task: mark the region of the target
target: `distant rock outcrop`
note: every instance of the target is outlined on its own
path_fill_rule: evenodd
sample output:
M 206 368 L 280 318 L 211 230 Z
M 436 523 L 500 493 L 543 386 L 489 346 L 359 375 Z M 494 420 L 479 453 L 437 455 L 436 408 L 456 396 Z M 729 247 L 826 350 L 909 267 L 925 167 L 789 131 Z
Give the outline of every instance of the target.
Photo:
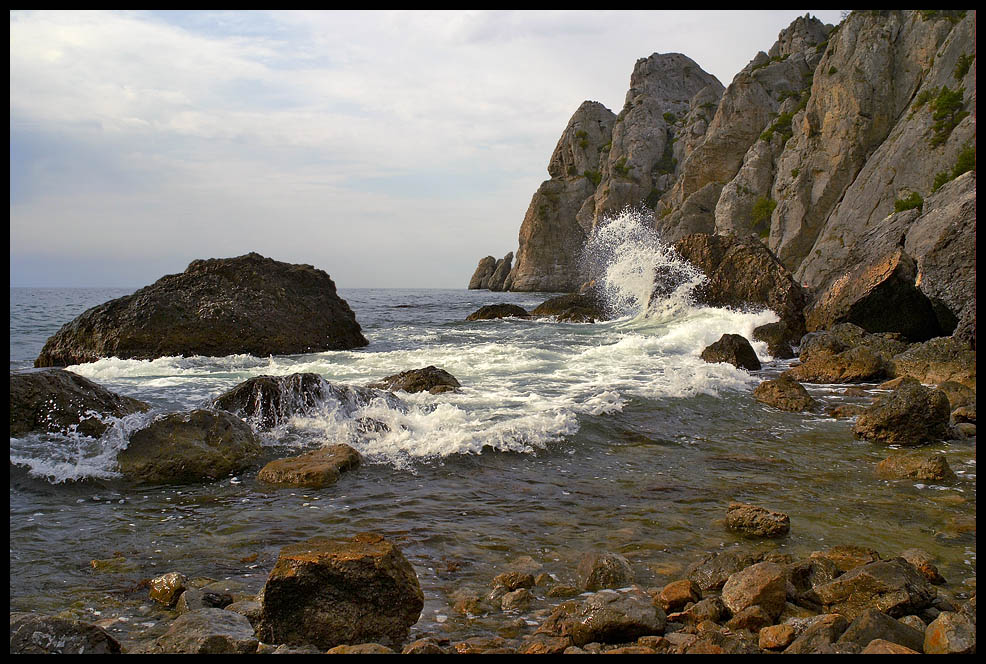
M 336 294 L 336 286 L 328 274 L 309 265 L 288 264 L 253 253 L 234 258 L 192 261 L 184 273 L 166 276 L 128 296 L 89 309 L 50 338 L 34 364 L 39 367 L 68 365 L 95 361 L 103 356 L 125 359 L 151 359 L 164 356 L 223 356 L 242 353 L 265 356 L 349 349 L 368 345 L 354 314 L 346 302 Z

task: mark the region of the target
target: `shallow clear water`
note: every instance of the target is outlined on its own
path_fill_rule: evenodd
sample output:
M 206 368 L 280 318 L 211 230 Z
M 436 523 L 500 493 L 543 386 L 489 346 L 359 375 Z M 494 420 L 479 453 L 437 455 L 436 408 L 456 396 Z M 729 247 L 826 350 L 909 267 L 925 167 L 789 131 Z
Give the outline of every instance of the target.
M 296 420 L 264 439 L 272 457 L 341 441 L 359 448 L 367 463 L 322 490 L 272 488 L 256 481 L 256 469 L 210 484 L 138 486 L 115 476 L 112 449 L 147 418 L 117 425 L 118 442 L 32 436 L 10 440 L 10 610 L 63 611 L 90 620 L 105 620 L 121 636 L 132 639 L 160 628 L 171 616 L 133 587 L 141 580 L 171 571 L 234 582 L 247 592 L 259 591 L 282 546 L 315 535 L 344 536 L 374 530 L 398 542 L 418 573 L 427 602 L 417 629 L 460 638 L 491 632 L 503 619 L 468 618 L 451 613 L 452 595 L 464 589 L 483 589 L 492 577 L 526 555 L 562 581 L 570 581 L 582 552 L 602 548 L 628 556 L 642 585 L 663 585 L 706 551 L 738 545 L 801 554 L 839 544 L 868 545 L 888 556 L 916 546 L 933 554 L 953 590 L 974 590 L 975 564 L 975 440 L 937 444 L 960 479 L 948 488 L 875 478 L 874 469 L 888 449 L 852 438 L 850 420 L 775 411 L 751 398 L 756 383 L 786 368 L 783 362 L 768 362 L 760 373 L 701 362 L 699 352 L 727 331 L 746 335 L 774 315 L 670 305 L 657 312 L 594 325 L 512 320 L 465 322 L 466 315 L 486 304 L 509 301 L 531 309 L 549 295 L 456 290 L 342 290 L 371 343 L 365 349 L 283 357 L 167 358 L 151 361 L 106 360 L 70 368 L 118 392 L 152 402 L 155 413 L 192 409 L 251 376 L 313 370 L 332 382 L 362 384 L 405 369 L 434 365 L 447 369 L 463 383 L 461 393 L 405 395 L 405 412 L 380 406 L 366 414 L 394 425 L 391 432 L 359 433 L 351 419 L 335 414 Z M 11 289 L 11 370 L 29 367 L 48 336 L 85 309 L 128 291 Z M 726 505 L 737 499 L 789 513 L 792 534 L 781 541 L 754 544 L 723 528 Z M 838 386 L 807 386 L 813 396 L 827 402 L 860 402 Z M 124 557 L 114 568 L 94 569 L 89 561 Z

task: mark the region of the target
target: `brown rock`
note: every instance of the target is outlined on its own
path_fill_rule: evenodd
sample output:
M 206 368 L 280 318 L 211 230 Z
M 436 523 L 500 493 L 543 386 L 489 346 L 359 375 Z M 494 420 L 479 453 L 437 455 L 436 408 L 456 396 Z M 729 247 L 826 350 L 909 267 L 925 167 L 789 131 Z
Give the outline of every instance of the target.
M 311 643 L 326 649 L 342 644 L 377 642 L 387 645 L 398 645 L 406 638 L 409 629 L 418 619 L 423 606 L 423 596 L 414 570 L 397 547 L 378 534 L 362 533 L 349 540 L 317 538 L 284 547 L 258 599 L 262 607 L 257 633 L 265 642 L 295 644 Z
M 166 606 L 172 606 L 177 603 L 179 597 L 185 590 L 187 586 L 187 578 L 183 575 L 177 572 L 171 572 L 155 578 L 151 580 L 149 593 L 151 598 L 160 603 Z
M 274 460 L 265 465 L 258 474 L 258 480 L 272 484 L 297 487 L 322 488 L 335 483 L 341 474 L 359 466 L 362 458 L 355 449 L 345 444 L 338 444 L 309 452 L 298 456 Z
M 777 616 L 770 616 L 763 608 L 758 605 L 753 605 L 745 608 L 738 612 L 725 625 L 733 630 L 746 630 L 754 634 L 758 634 L 763 628 L 771 625 L 775 620 Z
M 722 601 L 734 615 L 748 607 L 758 605 L 773 619 L 779 616 L 785 605 L 786 597 L 786 577 L 783 566 L 769 562 L 761 562 L 753 565 L 729 577 L 722 590 Z
M 170 624 L 168 631 L 156 640 L 155 648 L 158 652 L 172 654 L 248 654 L 257 652 L 258 641 L 254 634 L 254 630 L 247 618 L 237 613 L 217 608 L 204 608 L 182 614 Z
M 622 555 L 605 552 L 587 552 L 581 557 L 576 571 L 578 578 L 579 586 L 585 590 L 599 590 L 605 588 L 619 588 L 627 586 L 633 582 L 634 576 L 633 571 L 628 561 Z
M 813 592 L 820 602 L 831 612 L 840 613 L 852 621 L 867 609 L 876 608 L 893 617 L 898 617 L 916 612 L 930 605 L 935 596 L 935 590 L 914 567 L 902 558 L 873 562 L 854 568 L 833 581 L 815 587 Z
M 876 609 L 871 608 L 864 611 L 853 621 L 839 638 L 839 642 L 849 642 L 864 647 L 876 639 L 885 640 L 919 652 L 923 649 L 924 632 L 916 630 L 906 625 Z
M 925 388 L 917 380 L 907 379 L 895 391 L 880 400 L 858 418 L 853 428 L 854 435 L 858 438 L 887 444 L 914 445 L 947 438 L 949 415 L 948 399 L 942 391 Z
M 663 610 L 654 604 L 650 597 L 640 592 L 618 593 L 611 590 L 604 590 L 587 597 L 584 601 L 571 601 L 560 604 L 538 629 L 536 633 L 559 637 L 570 637 L 574 645 L 581 646 L 591 642 L 612 643 L 621 643 L 634 640 L 645 635 L 659 635 L 664 631 L 666 616 Z
M 923 646 L 925 654 L 974 654 L 976 650 L 976 634 L 975 623 L 962 613 L 945 611 L 929 624 L 925 634 Z
M 556 637 L 543 634 L 536 634 L 524 639 L 522 645 L 518 648 L 518 653 L 523 654 L 542 654 L 551 655 L 564 653 L 565 649 L 572 645 L 572 640 L 568 637 Z
M 848 622 L 844 616 L 837 614 L 825 614 L 814 617 L 807 627 L 783 652 L 787 654 L 811 654 L 821 651 L 823 646 L 835 643 L 848 626 Z
M 731 503 L 727 509 L 726 524 L 729 530 L 758 537 L 775 538 L 786 536 L 790 530 L 790 518 L 785 514 L 773 511 L 757 506 L 739 503 Z
M 912 548 L 901 552 L 901 557 L 911 564 L 932 584 L 939 585 L 947 583 L 940 573 L 931 555 L 920 549 Z
M 861 652 L 861 654 L 920 654 L 920 652 L 899 644 L 889 641 L 881 639 L 873 639 Z
M 891 363 L 891 370 L 895 376 L 911 376 L 922 383 L 937 384 L 953 381 L 975 390 L 976 386 L 976 353 L 962 341 L 953 337 L 941 337 L 917 344 L 894 356 Z
M 120 643 L 99 626 L 79 621 L 28 613 L 11 612 L 10 617 L 10 654 L 88 654 L 97 655 L 121 653 Z
M 397 652 L 390 648 L 376 643 L 365 643 L 354 645 L 340 645 L 329 649 L 326 654 L 358 655 L 364 654 L 370 655 L 387 654 L 397 654 Z
M 763 627 L 760 631 L 758 642 L 760 648 L 768 650 L 781 650 L 785 648 L 794 641 L 796 634 L 794 627 L 789 624 L 780 624 Z
M 535 584 L 534 577 L 528 573 L 516 572 L 513 571 L 500 574 L 493 578 L 491 583 L 492 587 L 501 586 L 509 591 L 513 591 L 522 588 L 532 588 Z
M 695 583 L 689 579 L 685 579 L 670 583 L 662 589 L 659 595 L 658 600 L 662 607 L 667 612 L 673 612 L 683 609 L 685 605 L 691 602 L 699 602 L 702 598 L 701 591 Z
M 805 388 L 788 374 L 783 374 L 776 379 L 764 381 L 758 385 L 753 394 L 756 400 L 784 411 L 796 412 L 816 410 L 818 403 L 810 396 Z
M 826 550 L 810 553 L 810 558 L 814 559 L 819 558 L 828 560 L 835 564 L 841 574 L 860 566 L 880 560 L 880 554 L 872 549 L 850 545 L 839 545 Z
M 912 453 L 908 454 L 894 454 L 877 464 L 876 472 L 879 477 L 894 479 L 911 479 L 938 482 L 954 482 L 957 478 L 943 454 L 928 455 L 923 453 Z

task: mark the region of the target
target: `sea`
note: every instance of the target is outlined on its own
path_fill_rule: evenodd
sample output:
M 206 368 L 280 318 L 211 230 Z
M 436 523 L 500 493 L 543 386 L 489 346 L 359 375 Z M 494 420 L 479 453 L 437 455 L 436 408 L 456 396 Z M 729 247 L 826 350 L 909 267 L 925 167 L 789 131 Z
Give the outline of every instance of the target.
M 852 437 L 852 420 L 807 413 L 782 412 L 755 401 L 751 392 L 761 381 L 777 376 L 792 363 L 770 357 L 764 344 L 752 344 L 765 365 L 755 372 L 700 360 L 700 352 L 727 332 L 751 338 L 754 327 L 778 319 L 772 312 L 697 306 L 689 295 L 703 278 L 629 217 L 612 223 L 592 241 L 597 284 L 614 310 L 616 319 L 592 323 L 508 319 L 467 322 L 465 317 L 485 304 L 507 302 L 531 309 L 554 294 L 448 289 L 340 289 L 371 343 L 357 350 L 283 356 L 167 357 L 147 361 L 110 358 L 67 368 L 112 390 L 151 403 L 152 412 L 116 420 L 100 440 L 74 434 L 10 437 L 10 610 L 57 614 L 100 624 L 127 644 L 161 634 L 175 614 L 149 600 L 144 580 L 175 570 L 192 579 L 216 579 L 245 594 L 258 593 L 283 546 L 316 536 L 343 537 L 374 531 L 397 543 L 418 574 L 426 605 L 411 636 L 427 634 L 458 640 L 532 628 L 551 601 L 540 594 L 530 610 L 476 615 L 454 612 L 456 598 L 489 590 L 490 579 L 508 569 L 549 573 L 557 583 L 573 584 L 579 558 L 588 551 L 611 551 L 627 557 L 642 588 L 657 587 L 682 577 L 688 564 L 718 550 L 761 551 L 801 556 L 837 545 L 869 546 L 888 558 L 915 546 L 933 555 L 952 592 L 975 592 L 976 539 L 975 439 L 941 442 L 929 448 L 944 453 L 959 479 L 947 485 L 877 478 L 874 467 L 894 450 Z M 455 394 L 400 394 L 400 409 L 381 400 L 347 415 L 336 403 L 260 435 L 272 458 L 345 442 L 359 450 L 365 463 L 326 489 L 277 488 L 257 481 L 257 467 L 213 483 L 134 485 L 116 472 L 115 456 L 133 432 L 163 414 L 200 407 L 251 376 L 315 372 L 334 384 L 363 385 L 398 372 L 433 365 L 447 370 L 463 384 Z M 29 370 L 49 335 L 90 307 L 130 293 L 135 289 L 10 288 L 10 369 Z M 790 515 L 791 532 L 780 540 L 752 541 L 725 530 L 724 515 L 731 501 L 754 503 Z M 868 402 L 881 391 L 871 384 L 865 397 L 842 385 L 805 385 L 824 406 Z M 649 294 L 657 271 L 679 275 L 665 297 L 652 301 Z M 389 426 L 368 432 L 354 420 L 368 416 Z

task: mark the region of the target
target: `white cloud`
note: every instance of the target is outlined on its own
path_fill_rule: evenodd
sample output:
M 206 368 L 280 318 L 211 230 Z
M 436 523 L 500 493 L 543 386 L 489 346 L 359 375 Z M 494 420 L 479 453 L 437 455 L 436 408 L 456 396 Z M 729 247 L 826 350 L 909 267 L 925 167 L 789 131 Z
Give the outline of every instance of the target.
M 515 249 L 518 228 L 560 132 L 583 99 L 595 99 L 618 111 L 635 61 L 656 51 L 683 52 L 725 82 L 760 50 L 765 50 L 798 12 L 765 13 L 669 12 L 250 12 L 242 13 L 12 12 L 10 21 L 11 253 L 34 254 L 41 246 L 65 258 L 172 253 L 181 260 L 253 250 L 285 260 L 296 256 L 329 270 L 343 286 L 420 285 L 458 287 L 466 282 L 479 257 Z M 364 250 L 391 257 L 372 272 L 357 257 Z M 426 264 L 444 267 L 410 270 L 427 252 L 443 251 Z

